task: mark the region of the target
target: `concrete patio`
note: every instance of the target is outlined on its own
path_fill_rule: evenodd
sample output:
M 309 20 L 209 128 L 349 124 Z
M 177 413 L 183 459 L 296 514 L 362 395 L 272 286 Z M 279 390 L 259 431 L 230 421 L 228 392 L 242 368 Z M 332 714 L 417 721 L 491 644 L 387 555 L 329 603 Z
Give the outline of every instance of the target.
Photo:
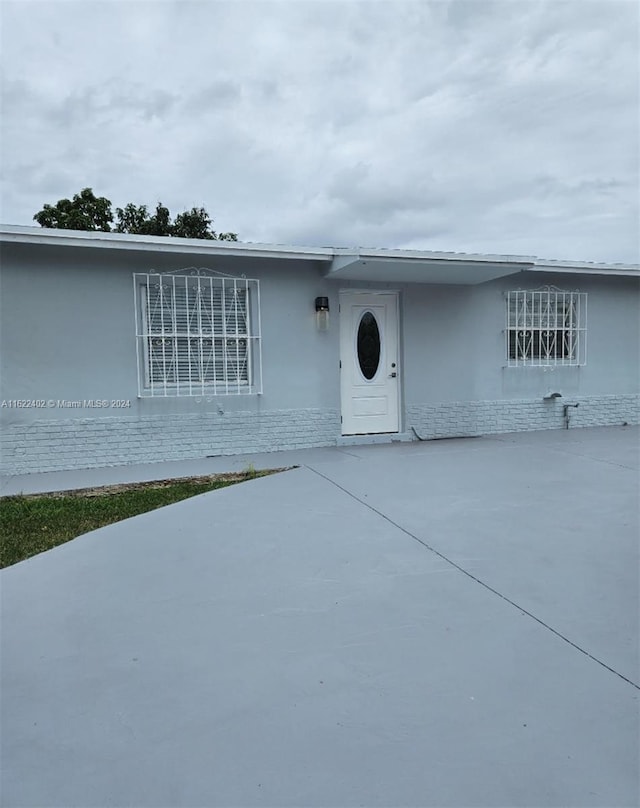
M 2 805 L 77 808 L 305 806 L 638 806 L 639 795 L 639 430 L 633 426 L 492 436 L 476 439 L 335 448 L 4 479 L 2 495 L 232 470 L 295 465 L 300 468 L 212 492 L 100 530 L 2 571 Z

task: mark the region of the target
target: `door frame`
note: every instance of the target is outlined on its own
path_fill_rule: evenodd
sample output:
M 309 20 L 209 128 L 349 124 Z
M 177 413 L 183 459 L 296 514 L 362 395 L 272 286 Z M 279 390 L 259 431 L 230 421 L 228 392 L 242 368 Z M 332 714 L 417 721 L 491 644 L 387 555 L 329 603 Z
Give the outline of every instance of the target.
M 343 324 L 341 307 L 343 296 L 351 295 L 356 299 L 358 295 L 367 296 L 384 295 L 394 298 L 395 316 L 395 334 L 397 355 L 398 377 L 396 386 L 397 404 L 397 422 L 395 430 L 365 433 L 344 432 L 343 415 L 345 404 L 345 399 L 341 377 L 340 382 L 341 435 L 345 436 L 349 435 L 364 434 L 376 435 L 381 434 L 396 434 L 400 432 L 402 419 L 401 400 L 402 372 L 400 326 L 400 289 L 373 289 L 362 287 L 357 288 L 341 288 L 338 295 L 339 303 L 339 346 L 340 368 L 342 373 L 342 364 L 346 358 L 343 354 L 343 347 L 342 332 Z

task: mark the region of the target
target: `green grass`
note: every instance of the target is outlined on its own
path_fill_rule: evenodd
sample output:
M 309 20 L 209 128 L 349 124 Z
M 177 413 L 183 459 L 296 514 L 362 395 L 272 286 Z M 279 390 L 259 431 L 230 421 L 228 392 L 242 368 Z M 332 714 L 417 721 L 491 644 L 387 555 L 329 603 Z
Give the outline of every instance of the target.
M 126 485 L 63 492 L 52 494 L 11 496 L 0 498 L 0 569 L 57 546 L 89 531 L 200 494 L 270 473 L 278 470 L 258 472 L 251 468 L 242 473 Z

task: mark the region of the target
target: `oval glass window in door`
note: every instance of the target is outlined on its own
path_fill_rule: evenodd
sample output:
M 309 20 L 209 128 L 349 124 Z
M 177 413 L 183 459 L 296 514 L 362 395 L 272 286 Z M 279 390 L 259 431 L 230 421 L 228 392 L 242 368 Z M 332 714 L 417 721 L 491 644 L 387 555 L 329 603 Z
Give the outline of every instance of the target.
M 376 374 L 380 362 L 381 346 L 380 333 L 376 319 L 372 312 L 366 310 L 361 317 L 357 333 L 357 352 L 360 369 L 363 375 L 367 380 L 371 380 Z

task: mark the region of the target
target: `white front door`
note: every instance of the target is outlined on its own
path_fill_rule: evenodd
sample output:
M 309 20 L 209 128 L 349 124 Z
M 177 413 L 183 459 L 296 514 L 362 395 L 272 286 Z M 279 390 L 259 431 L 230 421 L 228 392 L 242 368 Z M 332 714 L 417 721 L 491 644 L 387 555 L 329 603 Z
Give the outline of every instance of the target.
M 343 435 L 399 432 L 398 310 L 398 299 L 395 293 L 374 293 L 340 292 L 341 407 Z

